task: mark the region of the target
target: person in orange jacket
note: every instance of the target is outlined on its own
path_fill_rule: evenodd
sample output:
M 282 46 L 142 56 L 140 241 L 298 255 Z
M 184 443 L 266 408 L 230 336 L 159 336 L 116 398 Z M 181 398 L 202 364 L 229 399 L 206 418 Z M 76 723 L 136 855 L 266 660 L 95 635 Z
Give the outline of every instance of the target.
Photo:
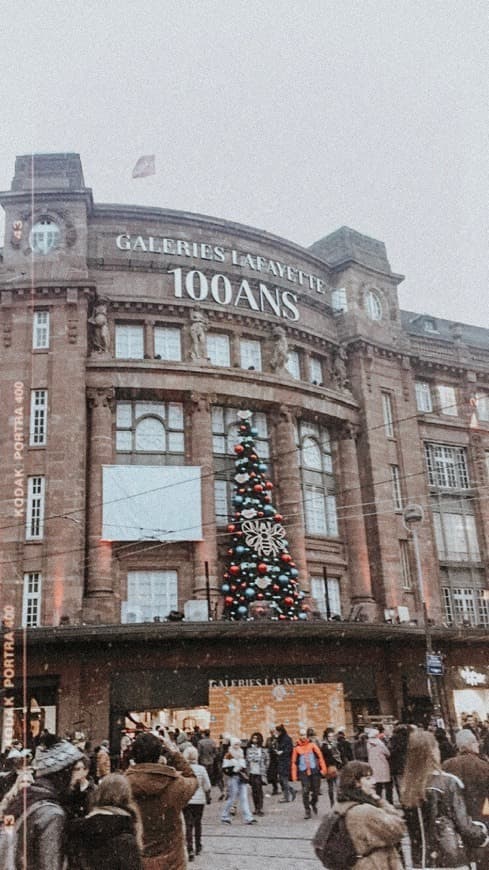
M 305 729 L 300 731 L 299 740 L 294 748 L 291 761 L 291 778 L 293 782 L 300 781 L 302 788 L 302 794 L 306 820 L 311 818 L 311 809 L 317 815 L 317 804 L 320 787 L 321 775 L 326 775 L 327 769 L 320 749 L 309 738 Z

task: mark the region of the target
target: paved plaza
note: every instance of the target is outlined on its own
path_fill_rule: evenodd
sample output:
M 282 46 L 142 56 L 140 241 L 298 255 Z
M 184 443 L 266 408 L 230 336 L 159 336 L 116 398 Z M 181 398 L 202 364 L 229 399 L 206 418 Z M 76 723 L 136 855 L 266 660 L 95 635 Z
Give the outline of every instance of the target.
M 311 843 L 312 837 L 317 828 L 322 815 L 329 809 L 328 795 L 323 793 L 319 800 L 319 813 L 309 821 L 304 820 L 304 810 L 299 792 L 295 801 L 288 804 L 279 804 L 280 795 L 265 797 L 264 816 L 257 819 L 257 825 L 245 825 L 238 809 L 231 825 L 225 825 L 220 820 L 222 805 L 218 800 L 218 790 L 213 788 L 211 805 L 205 808 L 203 827 L 203 851 L 189 866 L 199 870 L 265 870 L 309 870 L 318 869 L 322 866 L 315 856 Z

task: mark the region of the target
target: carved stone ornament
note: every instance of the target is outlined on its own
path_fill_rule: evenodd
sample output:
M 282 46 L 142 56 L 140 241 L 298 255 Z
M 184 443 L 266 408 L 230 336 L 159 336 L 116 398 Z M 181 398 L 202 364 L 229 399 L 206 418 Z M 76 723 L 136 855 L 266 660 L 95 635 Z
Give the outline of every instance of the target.
M 115 400 L 115 388 L 111 386 L 109 387 L 96 387 L 87 389 L 87 398 L 90 408 L 98 408 L 102 407 L 107 408 L 112 408 Z
M 90 337 L 90 349 L 91 353 L 102 353 L 106 354 L 110 353 L 111 347 L 111 338 L 107 313 L 107 302 L 101 299 L 96 299 L 93 308 L 91 316 L 88 318 L 88 322 L 92 327 Z

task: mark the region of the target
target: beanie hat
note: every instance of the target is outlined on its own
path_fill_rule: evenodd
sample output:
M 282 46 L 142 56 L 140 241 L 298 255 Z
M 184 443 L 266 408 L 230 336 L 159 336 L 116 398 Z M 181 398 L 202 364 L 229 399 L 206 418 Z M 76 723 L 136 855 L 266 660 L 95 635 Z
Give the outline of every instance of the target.
M 379 731 L 377 728 L 373 728 L 368 731 L 368 737 L 372 739 L 378 737 L 379 733 Z
M 47 748 L 38 750 L 33 766 L 37 778 L 50 775 L 70 767 L 83 758 L 83 754 L 80 750 L 67 740 L 62 740 Z

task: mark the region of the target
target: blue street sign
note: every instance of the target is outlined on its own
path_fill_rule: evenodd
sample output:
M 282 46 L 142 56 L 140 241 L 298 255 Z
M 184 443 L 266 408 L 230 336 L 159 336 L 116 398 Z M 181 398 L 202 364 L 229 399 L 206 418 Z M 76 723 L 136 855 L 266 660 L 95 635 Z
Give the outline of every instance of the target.
M 426 656 L 426 671 L 428 675 L 435 676 L 442 676 L 444 673 L 444 669 L 442 656 L 437 654 L 427 653 Z

